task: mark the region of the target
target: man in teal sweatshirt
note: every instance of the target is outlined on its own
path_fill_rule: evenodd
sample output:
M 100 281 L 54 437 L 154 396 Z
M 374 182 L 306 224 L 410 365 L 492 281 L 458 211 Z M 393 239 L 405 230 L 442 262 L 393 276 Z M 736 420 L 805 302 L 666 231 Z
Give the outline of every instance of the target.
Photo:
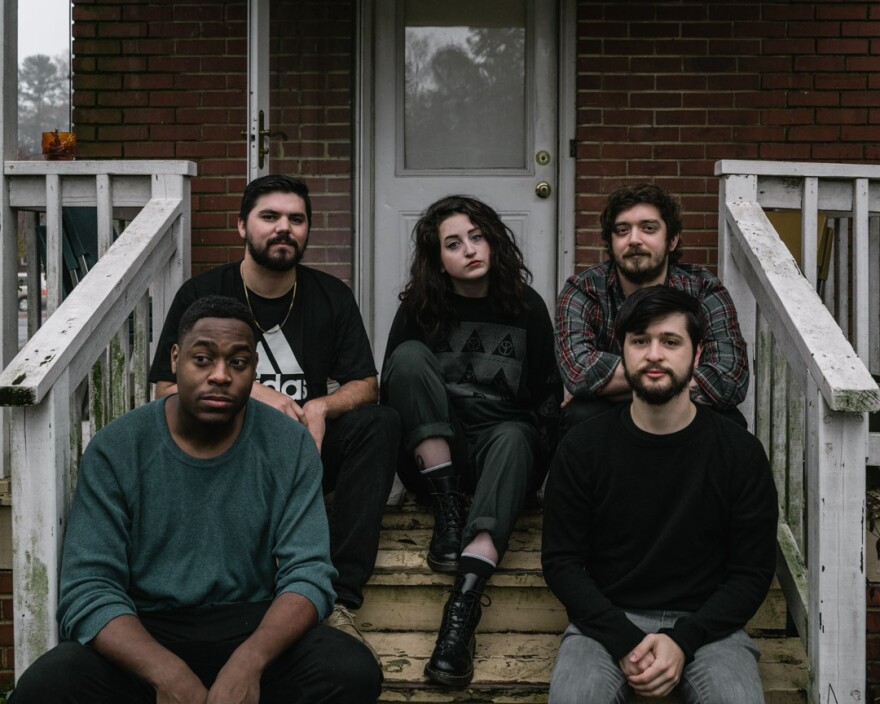
M 327 522 L 321 496 L 322 468 L 314 445 L 304 427 L 273 408 L 249 399 L 257 362 L 253 324 L 246 308 L 232 299 L 214 296 L 194 302 L 182 319 L 171 357 L 179 392 L 128 413 L 94 436 L 84 454 L 64 545 L 58 614 L 62 642 L 36 661 L 21 677 L 10 701 L 14 704 L 104 702 L 214 704 L 334 702 L 340 704 L 376 702 L 382 675 L 367 646 L 345 633 L 320 624 L 334 606 Z

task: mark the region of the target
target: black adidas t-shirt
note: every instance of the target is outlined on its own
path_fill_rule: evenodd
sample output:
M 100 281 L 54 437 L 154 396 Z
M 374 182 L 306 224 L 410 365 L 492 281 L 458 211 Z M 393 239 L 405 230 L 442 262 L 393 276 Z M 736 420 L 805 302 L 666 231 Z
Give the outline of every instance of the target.
M 299 265 L 297 269 L 296 295 L 291 312 L 282 330 L 277 327 L 284 319 L 290 306 L 290 293 L 276 299 L 267 299 L 249 291 L 250 307 L 258 323 L 268 333 L 260 333 L 257 342 L 258 360 L 257 381 L 286 394 L 301 404 L 327 394 L 327 380 L 332 379 L 342 384 L 376 375 L 375 363 L 360 313 L 350 289 L 341 281 L 327 274 Z M 209 295 L 230 296 L 247 305 L 239 262 L 218 267 L 185 282 L 176 294 L 166 318 L 149 375 L 149 382 L 175 381 L 170 362 L 170 349 L 176 341 L 180 318 L 189 305 L 197 299 Z

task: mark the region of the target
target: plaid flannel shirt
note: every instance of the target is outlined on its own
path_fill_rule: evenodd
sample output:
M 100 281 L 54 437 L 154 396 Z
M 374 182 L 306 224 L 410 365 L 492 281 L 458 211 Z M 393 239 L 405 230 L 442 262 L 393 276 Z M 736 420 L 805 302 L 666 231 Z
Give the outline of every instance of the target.
M 556 319 L 556 345 L 557 359 L 565 386 L 575 397 L 589 398 L 610 381 L 621 358 L 621 346 L 614 333 L 614 322 L 624 299 L 614 262 L 608 261 L 569 278 L 564 286 L 557 302 Z M 703 267 L 670 263 L 666 284 L 694 296 L 701 302 L 708 325 L 698 366 L 693 370 L 698 389 L 691 393 L 694 400 L 721 410 L 737 406 L 746 396 L 749 378 L 746 344 L 740 332 L 734 305 L 728 292 L 718 279 Z

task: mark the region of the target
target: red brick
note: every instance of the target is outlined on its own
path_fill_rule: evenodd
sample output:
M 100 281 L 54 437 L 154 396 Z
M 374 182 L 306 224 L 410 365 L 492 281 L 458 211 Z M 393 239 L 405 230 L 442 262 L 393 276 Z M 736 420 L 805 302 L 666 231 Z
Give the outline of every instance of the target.
M 776 160 L 792 160 L 801 161 L 809 158 L 810 154 L 810 145 L 806 144 L 791 144 L 762 144 L 758 145 L 758 151 L 761 159 Z
M 794 126 L 789 129 L 789 139 L 794 142 L 801 141 L 820 141 L 822 142 L 835 141 L 841 138 L 841 132 L 840 128 L 832 126 L 823 127 L 812 125 L 807 126 Z
M 840 139 L 844 141 L 875 142 L 880 141 L 880 126 L 852 127 L 842 127 L 840 131 Z
M 816 120 L 817 124 L 862 124 L 866 123 L 868 114 L 866 109 L 820 109 L 816 111 Z
M 790 23 L 788 29 L 788 36 L 793 37 L 840 37 L 841 27 L 839 22 L 826 21 L 828 22 Z
M 863 160 L 865 157 L 865 150 L 863 145 L 859 144 L 847 144 L 834 143 L 830 144 L 815 144 L 811 146 L 811 158 L 826 161 L 857 160 Z
M 866 88 L 866 76 L 853 74 L 820 74 L 815 76 L 815 88 L 818 90 L 862 90 Z
M 820 54 L 865 54 L 868 50 L 868 42 L 864 40 L 852 39 L 819 39 L 817 42 L 817 49 Z
M 864 4 L 844 3 L 823 4 L 817 3 L 815 8 L 816 20 L 862 20 L 867 18 L 867 8 Z

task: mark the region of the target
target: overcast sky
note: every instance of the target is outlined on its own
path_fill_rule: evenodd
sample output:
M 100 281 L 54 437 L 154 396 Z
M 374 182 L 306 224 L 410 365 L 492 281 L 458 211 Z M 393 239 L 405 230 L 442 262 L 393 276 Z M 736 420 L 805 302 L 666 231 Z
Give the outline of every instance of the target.
M 19 64 L 25 57 L 37 54 L 45 54 L 51 57 L 68 53 L 69 42 L 70 0 L 18 0 L 19 25 L 18 30 L 18 48 Z

